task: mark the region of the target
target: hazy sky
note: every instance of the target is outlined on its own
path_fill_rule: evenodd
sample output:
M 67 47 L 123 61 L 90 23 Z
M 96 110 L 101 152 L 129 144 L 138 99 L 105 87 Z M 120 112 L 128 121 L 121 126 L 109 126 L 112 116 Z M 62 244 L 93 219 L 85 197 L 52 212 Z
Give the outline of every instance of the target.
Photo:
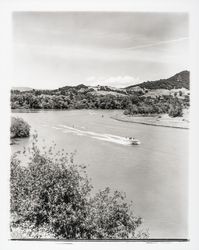
M 184 13 L 144 13 L 122 12 L 124 13 L 110 12 L 15 12 L 13 15 L 13 34 L 14 56 L 14 81 L 13 86 L 24 86 L 36 88 L 54 88 L 66 85 L 74 85 L 82 83 L 89 85 L 103 84 L 121 87 L 133 84 L 147 80 L 155 80 L 169 77 L 178 72 L 184 70 L 189 69 L 188 54 L 188 15 Z

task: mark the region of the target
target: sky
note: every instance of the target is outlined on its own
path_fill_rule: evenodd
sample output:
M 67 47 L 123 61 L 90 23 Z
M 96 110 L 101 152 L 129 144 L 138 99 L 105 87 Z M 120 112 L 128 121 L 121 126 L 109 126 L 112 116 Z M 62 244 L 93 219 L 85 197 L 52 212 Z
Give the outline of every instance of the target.
M 167 78 L 183 70 L 189 70 L 189 42 L 188 17 L 187 13 L 116 12 L 13 12 L 13 47 L 14 55 L 13 86 L 38 88 L 42 89 L 49 88 L 56 88 L 68 85 L 86 84 L 87 85 L 109 85 L 115 87 L 123 87 L 149 80 L 155 80 Z

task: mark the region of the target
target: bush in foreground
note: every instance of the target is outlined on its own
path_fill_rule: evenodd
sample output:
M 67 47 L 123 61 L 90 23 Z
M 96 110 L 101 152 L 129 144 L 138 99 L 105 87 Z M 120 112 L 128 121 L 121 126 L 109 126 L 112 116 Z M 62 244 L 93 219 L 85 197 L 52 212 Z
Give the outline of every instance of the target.
M 12 117 L 11 120 L 11 125 L 10 130 L 11 138 L 20 138 L 29 137 L 30 133 L 30 125 L 21 118 L 16 117 Z
M 137 232 L 137 228 L 142 222 L 141 218 L 134 216 L 131 210 L 131 205 L 127 204 L 125 200 L 125 195 L 117 191 L 113 193 L 107 188 L 92 196 L 91 193 L 92 187 L 85 171 L 85 166 L 81 165 L 75 164 L 73 154 L 68 154 L 63 151 L 55 151 L 54 147 L 41 151 L 37 146 L 37 136 L 34 136 L 34 140 L 32 145 L 27 152 L 30 158 L 25 167 L 19 159 L 20 151 L 11 158 L 11 175 L 10 179 L 11 187 L 11 230 L 18 230 L 20 236 L 23 234 L 23 238 L 29 237 L 34 238 L 39 238 L 78 239 L 115 239 L 144 238 L 148 237 L 147 233 L 141 233 Z

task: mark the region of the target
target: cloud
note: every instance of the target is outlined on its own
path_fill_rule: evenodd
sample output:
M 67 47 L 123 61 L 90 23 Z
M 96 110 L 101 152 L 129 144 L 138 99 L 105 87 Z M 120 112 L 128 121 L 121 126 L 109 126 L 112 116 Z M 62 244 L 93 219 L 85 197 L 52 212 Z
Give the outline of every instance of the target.
M 145 49 L 146 48 L 155 47 L 161 45 L 174 43 L 184 41 L 190 39 L 187 37 L 181 37 L 181 38 L 169 40 L 161 41 L 156 42 L 142 45 L 135 46 L 127 48 L 129 50 Z
M 133 85 L 139 83 L 141 81 L 139 77 L 135 77 L 127 75 L 123 76 L 118 76 L 102 77 L 88 76 L 86 80 L 89 84 L 94 85 L 98 84 L 103 85 L 109 85 L 114 87 L 114 86 L 118 87 L 122 87 L 130 85 Z
M 185 58 L 187 51 L 187 45 L 188 37 L 182 37 L 180 38 L 171 40 L 159 41 L 154 42 L 126 48 L 116 48 L 88 46 L 76 44 L 71 45 L 54 45 L 48 44 L 44 45 L 20 43 L 15 43 L 15 48 L 16 58 L 20 59 L 23 55 L 32 56 L 39 56 L 41 60 L 47 58 L 49 60 L 60 59 L 68 61 L 82 61 L 85 65 L 85 61 L 88 60 L 95 62 L 96 61 L 103 63 L 104 62 L 120 62 L 122 61 L 131 63 L 132 61 L 136 62 L 148 62 L 171 63 L 181 63 Z

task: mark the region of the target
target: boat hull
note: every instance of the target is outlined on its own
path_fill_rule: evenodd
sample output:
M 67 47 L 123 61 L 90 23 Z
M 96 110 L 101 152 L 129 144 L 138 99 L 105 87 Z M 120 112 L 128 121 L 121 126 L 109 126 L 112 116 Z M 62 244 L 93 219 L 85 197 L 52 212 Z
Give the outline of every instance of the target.
M 138 141 L 134 142 L 131 142 L 131 145 L 140 145 L 140 142 Z

